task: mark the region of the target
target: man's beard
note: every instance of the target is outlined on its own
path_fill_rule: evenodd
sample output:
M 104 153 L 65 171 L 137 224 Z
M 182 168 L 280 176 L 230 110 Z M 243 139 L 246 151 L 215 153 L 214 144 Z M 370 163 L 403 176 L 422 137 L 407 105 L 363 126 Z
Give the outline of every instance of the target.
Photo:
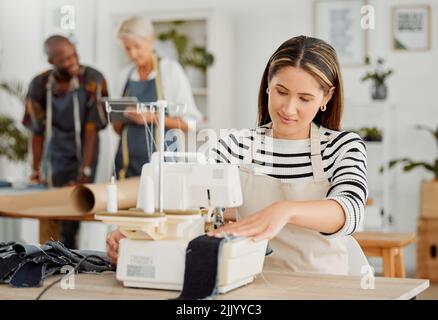
M 62 78 L 71 78 L 71 74 L 69 73 L 67 69 L 60 69 L 58 68 L 55 70 L 58 76 Z

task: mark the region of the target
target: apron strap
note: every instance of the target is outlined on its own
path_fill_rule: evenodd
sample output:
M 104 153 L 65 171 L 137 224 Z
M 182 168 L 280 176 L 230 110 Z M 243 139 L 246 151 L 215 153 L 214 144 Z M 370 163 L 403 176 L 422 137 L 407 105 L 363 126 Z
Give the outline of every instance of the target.
M 155 82 L 156 84 L 157 96 L 158 100 L 160 100 L 164 99 L 163 86 L 162 88 L 161 74 L 159 65 L 158 61 L 159 62 L 158 58 L 156 54 L 154 54 L 153 57 L 153 66 L 156 72 Z
M 129 166 L 129 152 L 127 132 L 127 127 L 125 126 L 122 132 L 122 154 L 123 168 L 119 172 L 119 177 L 123 180 L 125 176 Z M 154 52 L 152 59 L 153 64 L 153 68 L 156 72 L 155 82 L 156 86 L 157 99 L 160 100 L 164 99 L 164 96 L 162 86 L 160 68 L 159 68 L 157 55 Z M 158 145 L 158 126 L 155 126 L 154 135 L 155 145 Z M 128 93 L 127 84 L 126 84 L 123 92 L 124 96 Z M 128 78 L 126 83 L 128 83 L 130 77 L 135 68 L 133 68 L 129 73 Z M 153 121 L 150 127 L 154 128 Z
M 79 81 L 77 77 L 73 77 L 71 81 L 71 89 L 73 92 L 73 99 L 74 119 L 75 139 L 76 145 L 76 149 L 77 159 L 80 164 L 82 161 L 82 152 L 81 133 L 82 127 L 81 129 L 80 108 L 79 99 L 78 95 L 79 85 Z M 79 173 L 78 171 L 78 175 L 79 177 Z
M 46 85 L 46 121 L 45 134 L 43 163 L 44 163 L 43 167 L 45 167 L 45 174 L 49 188 L 53 187 L 52 172 L 52 166 L 50 156 L 50 150 L 49 152 L 50 147 L 52 132 L 52 85 L 54 81 L 54 77 L 52 71 L 49 75 L 47 84 Z
M 52 138 L 53 126 L 53 102 L 52 100 L 53 96 L 52 87 L 55 79 L 52 71 L 49 75 L 48 81 L 46 85 L 46 126 L 45 131 L 44 154 L 44 160 L 46 168 L 46 174 L 48 186 L 53 188 L 52 165 L 50 157 L 50 146 Z M 75 134 L 76 154 L 78 162 L 81 163 L 82 159 L 81 126 L 79 95 L 78 97 L 79 82 L 76 76 L 71 81 L 69 90 L 73 90 L 73 102 L 74 124 Z M 80 166 L 78 166 L 78 178 L 80 171 Z
M 122 160 L 123 166 L 121 170 L 119 170 L 119 179 L 124 180 L 126 177 L 126 173 L 128 169 L 129 165 L 129 151 L 127 133 L 127 128 L 125 125 L 122 130 L 121 144 L 122 148 Z M 129 94 L 128 87 L 128 83 L 133 72 L 134 72 L 135 68 L 134 66 L 129 72 L 123 92 L 123 96 L 128 96 Z
M 129 158 L 128 139 L 127 135 L 128 133 L 128 127 L 126 126 L 125 125 L 122 131 L 122 135 L 121 140 L 122 138 L 122 145 L 121 143 L 122 149 L 122 157 L 123 167 L 119 172 L 119 179 L 124 180 L 126 177 L 126 173 L 128 169 L 129 165 Z
M 320 129 L 313 121 L 311 124 L 310 140 L 311 154 L 311 162 L 314 180 L 326 180 L 323 167 L 323 163 L 321 154 L 320 133 Z
M 128 83 L 132 75 L 132 74 L 135 70 L 135 66 L 131 68 L 128 74 L 125 84 L 122 94 L 123 97 L 129 96 Z
M 152 57 L 153 61 L 153 67 L 156 72 L 155 83 L 156 84 L 157 100 L 163 100 L 164 96 L 162 86 L 160 69 L 157 55 L 154 53 Z M 158 146 L 158 143 L 159 129 L 157 125 L 155 128 L 155 145 Z

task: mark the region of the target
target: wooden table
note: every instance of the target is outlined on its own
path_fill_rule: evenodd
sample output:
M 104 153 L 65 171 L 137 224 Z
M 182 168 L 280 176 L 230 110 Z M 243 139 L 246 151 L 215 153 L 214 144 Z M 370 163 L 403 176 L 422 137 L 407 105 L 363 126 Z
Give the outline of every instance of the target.
M 21 214 L 14 215 L 16 214 L 5 213 L 0 211 L 0 217 L 17 218 L 26 218 L 37 219 L 39 222 L 39 243 L 43 244 L 48 240 L 60 240 L 61 232 L 61 222 L 66 221 L 96 221 L 94 218 L 94 214 L 89 215 L 75 216 L 56 215 L 50 216 L 25 215 Z
M 44 243 L 48 240 L 52 239 L 56 240 L 60 240 L 61 232 L 61 222 L 66 221 L 95 221 L 94 214 L 69 216 L 63 215 L 46 215 L 44 216 L 28 214 L 22 214 L 8 213 L 0 211 L 0 217 L 13 218 L 26 218 L 37 219 L 39 222 L 39 243 Z M 13 195 L 18 194 L 22 194 L 28 192 L 34 192 L 44 190 L 42 189 L 36 189 L 30 190 L 26 189 L 0 188 L 0 194 L 9 194 Z
M 429 281 L 420 279 L 375 278 L 375 289 L 361 289 L 361 278 L 349 276 L 320 275 L 300 273 L 286 273 L 282 271 L 265 271 L 262 275 L 257 276 L 253 283 L 235 290 L 223 295 L 216 296 L 215 299 L 227 299 L 268 300 L 272 299 L 281 300 L 303 299 L 307 300 L 336 299 L 412 299 L 429 287 Z M 101 274 L 80 274 L 75 277 L 75 289 L 61 289 L 59 282 L 43 295 L 41 299 L 75 299 L 98 300 L 143 299 L 168 299 L 177 297 L 179 293 L 174 291 L 126 288 L 120 282 L 116 280 L 114 271 Z M 0 299 L 35 299 L 46 286 L 56 280 L 58 276 L 54 276 L 46 280 L 42 288 L 14 288 L 4 284 L 0 285 Z
M 358 233 L 352 234 L 362 248 L 366 256 L 371 257 L 382 257 L 383 261 L 383 273 L 384 277 L 397 277 L 404 278 L 406 275 L 404 264 L 404 257 L 403 248 L 415 242 L 415 233 L 396 233 L 374 232 L 356 232 Z

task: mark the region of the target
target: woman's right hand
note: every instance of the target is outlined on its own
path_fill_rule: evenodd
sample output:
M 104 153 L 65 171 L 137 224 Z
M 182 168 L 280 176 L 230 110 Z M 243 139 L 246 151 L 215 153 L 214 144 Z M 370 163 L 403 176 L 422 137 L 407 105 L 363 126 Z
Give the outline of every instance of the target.
M 115 230 L 108 234 L 106 242 L 107 244 L 107 254 L 110 259 L 112 264 L 115 265 L 117 264 L 118 253 L 119 247 L 119 243 L 121 239 L 125 238 L 125 237 L 119 230 Z

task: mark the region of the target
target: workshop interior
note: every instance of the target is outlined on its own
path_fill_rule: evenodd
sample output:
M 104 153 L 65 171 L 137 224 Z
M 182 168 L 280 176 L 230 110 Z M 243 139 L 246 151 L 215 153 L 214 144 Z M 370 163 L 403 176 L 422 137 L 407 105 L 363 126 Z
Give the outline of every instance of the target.
M 438 300 L 438 103 L 435 95 L 438 70 L 438 0 L 182 0 L 0 0 L 0 299 L 45 299 L 122 300 L 126 299 L 335 300 Z

